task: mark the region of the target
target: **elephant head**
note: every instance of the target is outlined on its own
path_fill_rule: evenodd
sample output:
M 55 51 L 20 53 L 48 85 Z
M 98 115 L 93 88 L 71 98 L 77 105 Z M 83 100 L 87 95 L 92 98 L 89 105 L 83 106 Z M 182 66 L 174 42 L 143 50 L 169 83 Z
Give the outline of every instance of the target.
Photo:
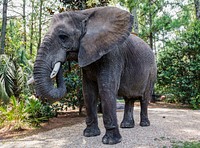
M 66 12 L 54 15 L 52 22 L 47 33 L 44 38 L 42 43 L 38 51 L 36 59 L 34 66 L 34 78 L 36 86 L 36 91 L 39 96 L 55 101 L 65 95 L 66 89 L 62 75 L 62 68 L 59 67 L 66 61 L 67 57 L 70 52 L 77 53 L 77 57 L 78 61 L 80 67 L 84 67 L 96 61 L 109 52 L 115 50 L 116 46 L 120 45 L 126 40 L 130 33 L 132 28 L 133 19 L 129 12 L 113 7 L 100 7 L 86 10 L 78 11 L 74 11 Z M 56 84 L 53 83 L 52 78 L 56 76 Z

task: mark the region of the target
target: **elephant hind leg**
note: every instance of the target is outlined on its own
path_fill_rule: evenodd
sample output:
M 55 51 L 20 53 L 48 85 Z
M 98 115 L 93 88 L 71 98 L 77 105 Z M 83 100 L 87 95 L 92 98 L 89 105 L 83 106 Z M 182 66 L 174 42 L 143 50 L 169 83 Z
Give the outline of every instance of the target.
M 133 116 L 134 100 L 135 99 L 129 99 L 125 97 L 124 99 L 125 101 L 124 116 L 122 121 L 120 125 L 121 128 L 132 128 L 136 125 L 135 124 Z
M 148 108 L 147 110 L 148 104 L 148 100 L 144 98 L 143 97 L 140 101 L 141 110 L 140 114 L 140 118 L 141 122 L 140 120 L 140 126 L 144 127 L 145 126 L 150 126 L 150 122 L 148 118 Z
M 154 83 L 152 81 L 151 77 L 150 77 L 147 84 L 146 89 L 142 98 L 140 101 L 141 110 L 140 115 L 140 126 L 144 127 L 145 126 L 150 126 L 150 122 L 148 118 L 148 106 L 150 99 L 151 101 L 152 96 Z

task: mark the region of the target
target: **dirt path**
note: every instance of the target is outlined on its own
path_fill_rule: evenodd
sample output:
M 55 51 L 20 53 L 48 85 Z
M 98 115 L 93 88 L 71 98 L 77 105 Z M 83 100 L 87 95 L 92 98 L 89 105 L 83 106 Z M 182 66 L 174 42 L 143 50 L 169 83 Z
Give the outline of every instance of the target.
M 143 127 L 143 128 L 139 126 L 139 108 L 136 106 L 134 115 L 136 124 L 135 128 L 129 129 L 120 129 L 121 134 L 123 138 L 121 143 L 111 146 L 103 145 L 101 141 L 102 137 L 105 132 L 103 125 L 102 116 L 99 116 L 99 125 L 102 134 L 100 136 L 88 138 L 82 136 L 83 129 L 85 128 L 85 122 L 78 123 L 70 127 L 64 127 L 55 129 L 45 132 L 39 133 L 35 135 L 23 138 L 17 139 L 4 140 L 0 142 L 0 147 L 3 148 L 23 148 L 21 147 L 30 148 L 49 148 L 53 147 L 58 148 L 94 148 L 105 148 L 109 147 L 120 148 L 124 147 L 127 148 L 131 148 L 135 147 L 140 148 L 161 148 L 165 146 L 170 147 L 174 142 L 185 141 L 196 141 L 200 140 L 200 111 L 198 110 L 196 111 L 184 109 L 178 109 L 156 108 L 149 108 L 149 116 L 151 123 L 151 127 Z M 123 116 L 123 112 L 119 111 L 118 113 L 118 120 L 120 124 Z

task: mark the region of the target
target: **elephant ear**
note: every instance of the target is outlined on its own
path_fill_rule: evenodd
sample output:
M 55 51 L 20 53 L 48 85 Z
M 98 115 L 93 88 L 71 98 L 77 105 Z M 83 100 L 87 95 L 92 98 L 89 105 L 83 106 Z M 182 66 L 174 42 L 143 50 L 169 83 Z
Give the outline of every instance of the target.
M 130 34 L 132 30 L 133 19 L 132 15 L 128 12 L 115 7 L 102 7 L 98 8 L 95 8 L 81 11 L 82 14 L 88 15 L 87 19 L 82 22 L 83 25 L 85 23 L 86 28 L 86 32 L 83 38 L 81 39 L 78 57 L 79 66 L 82 67 L 86 66 L 94 62 L 112 50 L 116 49 L 116 47 L 120 45 L 127 39 Z

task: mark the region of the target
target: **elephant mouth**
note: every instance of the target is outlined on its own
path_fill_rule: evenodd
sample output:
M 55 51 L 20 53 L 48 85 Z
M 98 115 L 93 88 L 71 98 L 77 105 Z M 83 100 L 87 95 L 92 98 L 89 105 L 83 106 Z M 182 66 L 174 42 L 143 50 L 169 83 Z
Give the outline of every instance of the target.
M 69 61 L 74 61 L 78 62 L 78 51 L 76 50 L 71 50 L 67 51 L 67 53 L 66 60 Z

